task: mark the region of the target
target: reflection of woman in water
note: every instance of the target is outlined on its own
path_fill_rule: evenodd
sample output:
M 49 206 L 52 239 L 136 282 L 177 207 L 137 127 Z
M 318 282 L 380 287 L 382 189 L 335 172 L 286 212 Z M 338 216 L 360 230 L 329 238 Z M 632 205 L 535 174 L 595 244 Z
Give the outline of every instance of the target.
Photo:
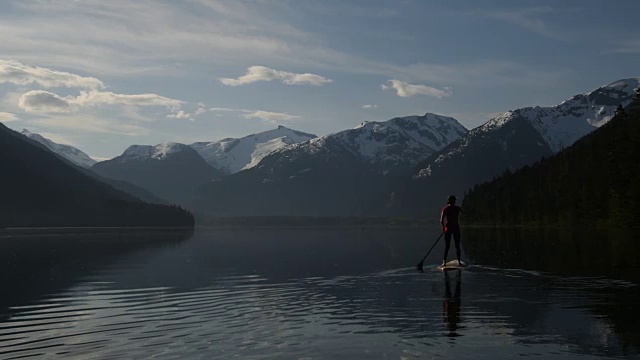
M 450 282 L 449 271 L 444 271 L 445 277 L 445 297 L 443 301 L 443 323 L 446 323 L 450 333 L 447 335 L 451 337 L 459 336 L 456 331 L 460 322 L 461 292 L 461 271 L 457 270 L 456 273 L 455 286 L 455 290 L 452 297 Z

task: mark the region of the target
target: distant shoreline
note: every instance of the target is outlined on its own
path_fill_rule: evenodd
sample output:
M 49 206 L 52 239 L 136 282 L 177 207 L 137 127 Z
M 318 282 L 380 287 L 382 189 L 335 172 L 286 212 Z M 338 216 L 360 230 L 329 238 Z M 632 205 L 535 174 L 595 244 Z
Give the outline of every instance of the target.
M 221 217 L 200 217 L 196 216 L 196 227 L 238 226 L 378 226 L 382 227 L 393 226 L 438 226 L 437 220 L 428 221 L 424 219 L 406 218 L 364 217 L 316 217 L 268 216 Z
M 84 234 L 88 233 L 97 234 L 130 233 L 141 232 L 139 233 L 160 232 L 164 233 L 169 232 L 180 232 L 193 231 L 194 227 L 11 227 L 7 228 L 0 228 L 0 237 L 7 236 L 24 236 L 45 234 L 50 235 L 67 235 Z

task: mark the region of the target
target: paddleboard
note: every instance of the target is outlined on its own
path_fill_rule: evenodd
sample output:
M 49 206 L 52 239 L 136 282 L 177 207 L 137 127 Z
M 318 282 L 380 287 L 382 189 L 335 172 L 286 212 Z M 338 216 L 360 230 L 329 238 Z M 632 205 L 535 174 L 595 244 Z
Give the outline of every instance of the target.
M 459 264 L 458 260 L 453 260 L 448 262 L 443 265 L 438 266 L 438 269 L 443 271 L 452 270 L 461 270 L 463 269 L 468 265 L 464 262 L 460 262 Z

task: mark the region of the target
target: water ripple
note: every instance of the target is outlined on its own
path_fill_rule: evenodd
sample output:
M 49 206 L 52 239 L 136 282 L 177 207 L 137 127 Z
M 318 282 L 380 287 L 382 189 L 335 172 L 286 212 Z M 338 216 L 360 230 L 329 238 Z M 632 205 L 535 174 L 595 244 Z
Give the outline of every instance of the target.
M 208 287 L 193 289 L 162 287 L 120 289 L 113 283 L 82 283 L 62 293 L 47 297 L 37 303 L 12 307 L 10 319 L 0 324 L 0 358 L 59 357 L 83 359 L 89 355 L 93 358 L 185 358 L 193 356 L 226 358 L 225 353 L 245 358 L 304 357 L 305 353 L 317 346 L 318 336 L 322 334 L 322 342 L 331 342 L 334 350 L 323 352 L 330 359 L 332 354 L 350 355 L 354 358 L 364 358 L 389 347 L 399 347 L 403 358 L 426 357 L 426 352 L 407 350 L 419 346 L 429 346 L 465 335 L 471 340 L 482 338 L 502 339 L 523 331 L 521 326 L 513 321 L 513 314 L 498 308 L 506 303 L 512 306 L 544 306 L 556 304 L 577 310 L 587 307 L 583 300 L 585 287 L 591 288 L 598 280 L 577 278 L 567 279 L 545 278 L 544 282 L 551 282 L 549 289 L 561 288 L 561 300 L 534 299 L 495 292 L 480 293 L 471 300 L 442 293 L 443 278 L 435 273 L 417 274 L 411 267 L 351 276 L 338 276 L 327 278 L 316 276 L 277 283 L 258 275 L 229 275 L 215 279 L 216 283 Z M 515 272 L 526 279 L 513 285 L 512 291 L 531 291 L 531 284 L 539 284 L 541 274 L 521 271 L 478 268 L 467 272 L 469 279 L 480 278 L 488 271 L 503 278 Z M 545 337 L 536 336 L 535 340 L 548 345 L 559 342 L 558 336 Z M 454 276 L 447 286 L 458 287 Z M 561 347 L 551 346 L 549 353 L 558 352 Z M 361 352 L 351 353 L 355 343 Z M 346 342 L 337 339 L 352 339 Z

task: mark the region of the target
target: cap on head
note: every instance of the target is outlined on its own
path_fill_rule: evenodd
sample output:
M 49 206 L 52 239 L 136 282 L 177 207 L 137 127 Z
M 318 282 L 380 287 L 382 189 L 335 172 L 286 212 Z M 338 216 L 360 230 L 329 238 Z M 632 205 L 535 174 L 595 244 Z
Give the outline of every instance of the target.
M 450 204 L 454 203 L 457 199 L 458 198 L 454 195 L 450 195 L 447 200 L 447 203 Z

